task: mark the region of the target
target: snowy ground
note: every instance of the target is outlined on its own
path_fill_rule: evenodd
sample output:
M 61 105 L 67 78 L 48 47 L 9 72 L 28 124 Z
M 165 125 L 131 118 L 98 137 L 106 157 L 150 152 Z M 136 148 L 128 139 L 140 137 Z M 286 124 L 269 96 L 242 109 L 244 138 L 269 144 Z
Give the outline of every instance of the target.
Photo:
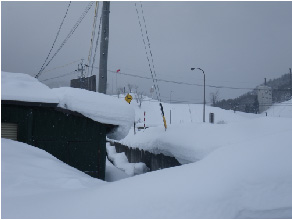
M 181 163 L 188 163 L 200 160 L 206 156 L 211 152 L 221 147 L 233 145 L 237 143 L 263 138 L 271 134 L 283 132 L 290 129 L 291 125 L 291 118 L 286 119 L 287 114 L 292 117 L 292 106 L 283 105 L 279 106 L 272 106 L 273 112 L 279 112 L 283 113 L 282 117 L 275 118 L 268 112 L 268 117 L 264 114 L 254 114 L 239 112 L 235 112 L 231 110 L 224 110 L 216 107 L 206 106 L 206 123 L 202 123 L 203 105 L 199 104 L 175 104 L 163 103 L 164 111 L 168 126 L 167 131 L 164 129 L 159 103 L 146 97 L 140 108 L 138 103 L 134 100 L 131 103 L 135 110 L 136 121 L 143 121 L 143 123 L 138 123 L 142 128 L 144 125 L 144 112 L 146 112 L 145 122 L 145 126 L 150 128 L 140 130 L 136 129 L 136 135 L 132 129 L 124 139 L 119 141 L 123 144 L 130 147 L 143 149 L 155 153 L 162 153 L 169 156 L 174 156 Z M 215 117 L 215 124 L 208 123 L 209 119 L 209 113 L 214 113 Z M 171 119 L 172 123 L 170 125 L 170 109 L 171 111 Z M 135 93 L 131 95 L 135 98 Z
M 2 139 L 2 218 L 292 218 L 292 165 L 291 130 L 288 131 L 267 136 L 267 137 L 223 147 L 213 152 L 198 162 L 136 176 L 109 183 L 94 179 L 68 166 L 41 150 L 18 142 Z
M 143 104 L 148 110 L 148 121 L 154 126 L 143 131 L 139 131 L 135 136 L 133 131 L 122 141 L 155 151 L 163 151 L 174 155 L 188 163 L 179 167 L 175 167 L 130 177 L 107 162 L 106 182 L 92 178 L 58 160 L 42 150 L 22 143 L 2 139 L 1 162 L 2 218 L 292 218 L 292 145 L 291 141 L 292 127 L 292 118 L 286 117 L 245 114 L 209 107 L 205 110 L 215 113 L 215 124 L 201 123 L 202 105 L 190 105 L 191 111 L 187 109 L 188 105 L 174 105 L 169 107 L 178 111 L 173 115 L 181 115 L 181 119 L 174 120 L 165 133 L 163 126 L 158 103 L 148 101 L 149 105 L 143 102 L 140 110 L 137 104 L 136 119 L 143 118 Z
M 281 117 L 288 118 L 292 118 L 292 99 L 290 100 L 285 102 L 279 103 L 277 103 L 270 107 L 267 111 L 268 116 L 275 117 Z M 264 112 L 263 114 L 265 114 Z

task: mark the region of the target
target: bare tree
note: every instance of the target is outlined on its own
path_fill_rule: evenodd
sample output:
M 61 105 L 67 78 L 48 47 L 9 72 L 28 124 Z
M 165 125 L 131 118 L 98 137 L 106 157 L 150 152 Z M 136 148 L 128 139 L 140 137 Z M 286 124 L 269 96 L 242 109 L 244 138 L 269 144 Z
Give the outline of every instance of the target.
M 144 97 L 145 98 L 143 94 L 145 93 L 141 92 L 137 92 L 136 95 L 136 100 L 138 104 L 139 102 L 139 107 L 140 109 L 143 101 L 144 101 Z
M 117 89 L 118 99 L 119 97 L 120 96 L 118 95 L 123 94 L 124 89 L 121 87 Z
M 215 92 L 210 93 L 210 98 L 212 105 L 213 106 L 217 105 L 216 104 L 219 100 L 219 91 L 218 90 Z
M 133 85 L 133 88 L 137 94 L 139 86 L 135 85 Z
M 133 84 L 129 84 L 127 85 L 130 92 L 131 94 L 133 87 L 134 89 L 134 85 Z

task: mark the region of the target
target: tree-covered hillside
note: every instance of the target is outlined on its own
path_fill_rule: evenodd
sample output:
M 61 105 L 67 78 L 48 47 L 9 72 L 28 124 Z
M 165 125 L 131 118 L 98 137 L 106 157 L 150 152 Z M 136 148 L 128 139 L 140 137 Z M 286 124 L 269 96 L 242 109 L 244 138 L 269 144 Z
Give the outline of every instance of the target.
M 238 97 L 239 98 L 225 100 L 225 99 L 218 101 L 217 102 L 212 104 L 212 106 L 219 107 L 223 109 L 230 110 L 240 111 L 250 113 L 258 113 L 259 104 L 257 98 L 257 90 L 256 88 L 252 91 L 244 94 Z M 272 88 L 272 97 L 273 103 L 277 103 L 286 101 L 291 99 L 292 95 L 291 80 L 291 75 L 292 74 L 288 73 L 283 75 L 279 78 L 273 79 L 268 80 L 266 84 L 268 86 Z M 263 85 L 265 84 L 260 84 Z

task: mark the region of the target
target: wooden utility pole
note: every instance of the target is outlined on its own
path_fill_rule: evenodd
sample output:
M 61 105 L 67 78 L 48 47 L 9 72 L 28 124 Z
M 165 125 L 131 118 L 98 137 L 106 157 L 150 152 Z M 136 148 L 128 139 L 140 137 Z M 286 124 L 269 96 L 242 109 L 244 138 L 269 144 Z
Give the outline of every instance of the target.
M 107 68 L 108 50 L 109 30 L 109 17 L 110 7 L 110 3 L 109 1 L 105 1 L 103 2 L 102 15 L 102 31 L 101 35 L 100 52 L 100 56 L 99 75 L 99 79 L 98 92 L 106 94 L 107 78 Z

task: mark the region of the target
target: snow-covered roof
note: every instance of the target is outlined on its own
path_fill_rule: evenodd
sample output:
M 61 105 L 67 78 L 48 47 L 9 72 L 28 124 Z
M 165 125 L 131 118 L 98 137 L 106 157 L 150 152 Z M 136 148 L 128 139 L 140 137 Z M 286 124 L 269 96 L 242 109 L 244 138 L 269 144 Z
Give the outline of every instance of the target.
M 18 73 L 10 73 L 2 71 L 1 79 L 2 91 L 1 100 L 8 100 L 28 102 L 55 103 L 61 108 L 77 112 L 93 120 L 106 124 L 115 125 L 119 126 L 114 132 L 111 138 L 120 139 L 124 137 L 128 134 L 130 128 L 134 122 L 135 113 L 133 108 L 126 102 L 122 99 L 118 99 L 107 95 L 82 89 L 66 87 L 68 88 L 59 88 L 51 89 L 28 74 Z
M 87 117 L 92 119 L 92 120 L 107 124 L 119 125 L 112 138 L 116 139 L 120 139 L 126 136 L 134 122 L 135 113 L 133 108 L 123 99 L 119 99 L 100 93 L 89 91 L 82 89 L 73 88 L 67 87 L 61 88 L 55 88 L 51 90 L 55 95 L 59 97 L 59 102 L 58 107 L 69 110 L 78 112 Z
M 41 83 L 35 78 L 27 74 L 19 73 L 13 73 L 5 72 L 1 71 L 1 100 L 9 100 L 18 101 L 31 102 L 54 103 L 58 103 L 59 101 L 58 97 L 52 93 L 49 87 Z

